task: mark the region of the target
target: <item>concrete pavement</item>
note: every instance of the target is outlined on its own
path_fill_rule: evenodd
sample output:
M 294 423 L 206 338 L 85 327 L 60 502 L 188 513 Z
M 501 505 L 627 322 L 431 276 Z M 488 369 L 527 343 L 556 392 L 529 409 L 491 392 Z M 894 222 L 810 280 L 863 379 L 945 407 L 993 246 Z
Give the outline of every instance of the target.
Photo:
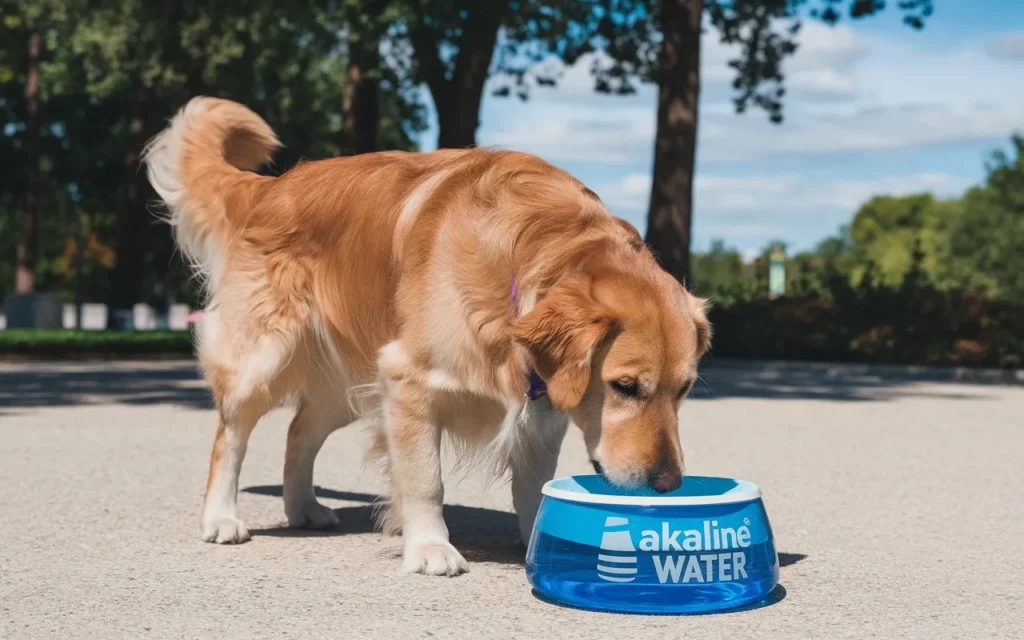
M 318 461 L 315 478 L 323 501 L 337 509 L 344 527 L 335 533 L 311 534 L 284 529 L 280 487 L 288 409 L 276 410 L 255 430 L 242 474 L 240 512 L 255 537 L 249 544 L 227 548 L 199 542 L 198 515 L 216 418 L 191 363 L 0 364 L 0 638 L 274 638 L 278 637 L 671 638 L 1019 638 L 1024 608 L 1024 463 L 1024 387 L 937 381 L 922 376 L 839 368 L 716 365 L 705 370 L 706 384 L 683 412 L 683 437 L 689 472 L 742 477 L 761 484 L 780 553 L 785 597 L 774 605 L 746 612 L 694 617 L 648 617 L 590 613 L 553 606 L 534 598 L 525 578 L 508 487 L 473 474 L 449 480 L 446 515 L 455 543 L 471 562 L 471 573 L 455 579 L 400 575 L 399 540 L 373 532 L 368 502 L 385 489 L 380 478 L 360 465 L 366 437 L 358 426 L 332 435 Z M 572 431 L 563 450 L 560 474 L 588 471 L 581 439 Z

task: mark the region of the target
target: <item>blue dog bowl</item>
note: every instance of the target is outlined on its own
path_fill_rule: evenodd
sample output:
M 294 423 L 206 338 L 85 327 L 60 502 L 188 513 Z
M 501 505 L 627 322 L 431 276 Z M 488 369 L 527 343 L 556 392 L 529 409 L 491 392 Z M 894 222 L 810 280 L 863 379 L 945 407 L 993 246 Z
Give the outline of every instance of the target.
M 650 489 L 622 490 L 593 474 L 556 479 L 543 486 L 544 496 L 529 543 L 526 566 L 528 579 L 540 595 L 556 602 L 587 609 L 619 612 L 693 614 L 743 607 L 763 601 L 778 583 L 779 566 L 771 530 L 758 485 L 740 480 L 686 475 L 680 489 L 660 495 Z

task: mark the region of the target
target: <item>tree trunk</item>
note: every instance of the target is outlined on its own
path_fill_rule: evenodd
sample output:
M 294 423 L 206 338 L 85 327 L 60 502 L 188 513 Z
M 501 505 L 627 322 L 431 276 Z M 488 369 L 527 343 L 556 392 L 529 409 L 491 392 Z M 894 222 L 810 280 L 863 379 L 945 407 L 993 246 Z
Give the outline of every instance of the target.
M 372 77 L 368 77 L 370 67 L 357 61 L 354 55 L 346 73 L 345 91 L 343 98 L 343 107 L 342 152 L 346 155 L 369 153 L 378 150 L 379 107 L 378 84 Z
M 464 26 L 458 53 L 450 80 L 437 80 L 428 83 L 437 112 L 439 129 L 438 148 L 463 148 L 475 146 L 484 86 L 487 78 L 504 13 L 502 9 L 481 2 L 480 7 L 469 15 Z
M 29 23 L 27 75 L 24 95 L 27 111 L 25 144 L 28 172 L 20 229 L 20 236 L 16 252 L 16 293 L 29 293 L 35 290 L 38 235 L 37 228 L 38 222 L 40 171 L 39 118 L 39 64 L 41 52 L 41 34 L 35 26 Z
M 128 309 L 139 300 L 142 276 L 145 272 L 145 255 L 148 245 L 148 230 L 152 226 L 143 201 L 145 191 L 144 172 L 139 170 L 140 154 L 146 142 L 145 112 L 148 107 L 149 90 L 140 83 L 137 88 L 129 128 L 129 135 L 125 141 L 127 146 L 123 159 L 124 181 L 122 185 L 118 231 L 117 258 L 113 278 L 111 308 L 116 309 Z
M 681 282 L 686 282 L 689 275 L 692 220 L 692 204 L 700 80 L 700 48 L 702 0 L 662 0 L 662 49 L 659 73 L 659 96 L 653 177 L 646 240 L 663 267 Z
M 439 129 L 437 148 L 441 149 L 448 148 L 468 148 L 476 145 L 476 131 L 479 125 L 479 113 L 482 100 L 482 85 L 480 90 L 475 93 L 470 89 L 451 94 L 443 92 L 434 99 L 437 112 Z

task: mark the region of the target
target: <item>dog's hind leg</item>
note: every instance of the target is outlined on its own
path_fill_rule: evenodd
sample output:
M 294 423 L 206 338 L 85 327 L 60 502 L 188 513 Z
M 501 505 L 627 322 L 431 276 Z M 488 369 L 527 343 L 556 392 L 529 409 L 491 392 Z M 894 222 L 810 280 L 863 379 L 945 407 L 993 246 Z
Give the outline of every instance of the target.
M 313 395 L 305 394 L 288 431 L 283 490 L 286 516 L 290 527 L 317 529 L 330 529 L 340 524 L 333 510 L 319 503 L 316 498 L 313 485 L 314 460 L 328 436 L 336 430 L 350 424 L 356 417 L 350 406 L 344 399 L 332 402 L 325 391 Z M 336 389 L 334 397 L 344 397 L 344 389 Z
M 265 334 L 231 353 L 231 358 L 217 357 L 224 355 L 209 352 L 225 346 L 214 342 L 200 345 L 200 353 L 221 417 L 212 453 L 201 521 L 201 536 L 204 541 L 226 544 L 246 542 L 251 536 L 237 514 L 238 479 L 251 431 L 261 417 L 277 404 L 287 390 L 281 381 L 282 373 L 292 358 L 296 341 L 292 335 L 274 332 Z M 215 317 L 205 321 L 219 322 L 219 318 Z

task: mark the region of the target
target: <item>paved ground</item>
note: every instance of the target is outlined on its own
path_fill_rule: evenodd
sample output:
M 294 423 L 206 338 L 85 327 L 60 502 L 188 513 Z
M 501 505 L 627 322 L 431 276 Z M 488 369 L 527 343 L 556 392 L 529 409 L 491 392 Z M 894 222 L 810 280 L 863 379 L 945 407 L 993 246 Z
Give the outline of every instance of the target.
M 253 637 L 800 638 L 1020 638 L 1024 597 L 1024 498 L 1024 387 L 926 382 L 893 371 L 883 376 L 817 367 L 721 366 L 706 370 L 713 397 L 704 389 L 684 410 L 683 429 L 689 472 L 741 476 L 761 483 L 780 551 L 785 598 L 771 606 L 741 613 L 679 618 L 595 614 L 561 608 L 536 600 L 526 582 L 507 488 L 472 475 L 449 486 L 447 515 L 454 539 L 472 563 L 470 574 L 454 579 L 399 575 L 399 541 L 373 532 L 367 502 L 383 489 L 381 481 L 359 465 L 364 439 L 358 427 L 331 437 L 315 472 L 322 499 L 338 509 L 345 528 L 333 534 L 309 535 L 283 529 L 280 481 L 287 410 L 273 412 L 255 432 L 242 477 L 241 514 L 256 536 L 238 548 L 207 545 L 198 540 L 198 515 L 215 418 L 190 363 L 108 364 L 0 365 L 0 638 L 249 638 Z M 582 444 L 572 432 L 563 453 L 561 472 L 587 471 Z

